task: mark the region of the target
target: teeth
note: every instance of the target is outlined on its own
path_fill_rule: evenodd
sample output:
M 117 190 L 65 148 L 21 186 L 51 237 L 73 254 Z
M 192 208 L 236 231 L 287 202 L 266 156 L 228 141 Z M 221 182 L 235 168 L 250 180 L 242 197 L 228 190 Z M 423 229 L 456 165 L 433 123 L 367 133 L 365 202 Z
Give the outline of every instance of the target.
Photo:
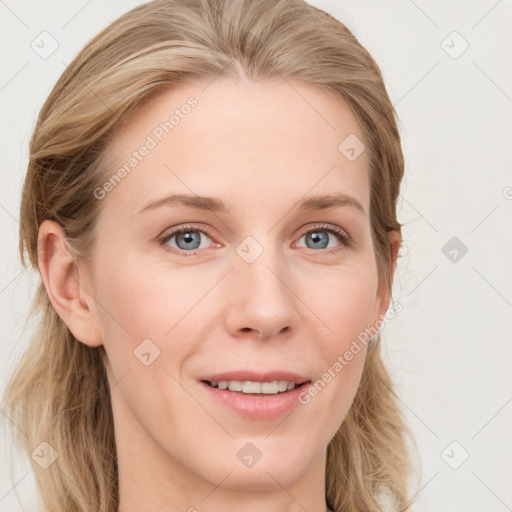
M 228 389 L 231 391 L 242 391 L 243 387 L 242 382 L 238 381 L 229 381 L 228 384 Z
M 242 381 L 211 381 L 210 385 L 221 390 L 229 389 L 231 391 L 240 391 L 247 394 L 275 394 L 292 390 L 296 387 L 296 383 L 283 380 L 266 382 Z
M 262 383 L 258 382 L 244 381 L 242 384 L 242 392 L 247 393 L 262 393 Z
M 279 382 L 278 380 L 278 390 L 279 392 L 283 392 L 288 390 L 288 382 L 284 380 L 280 380 Z M 294 385 L 293 386 L 291 389 L 293 389 Z M 289 384 L 293 384 L 295 383 L 291 383 Z

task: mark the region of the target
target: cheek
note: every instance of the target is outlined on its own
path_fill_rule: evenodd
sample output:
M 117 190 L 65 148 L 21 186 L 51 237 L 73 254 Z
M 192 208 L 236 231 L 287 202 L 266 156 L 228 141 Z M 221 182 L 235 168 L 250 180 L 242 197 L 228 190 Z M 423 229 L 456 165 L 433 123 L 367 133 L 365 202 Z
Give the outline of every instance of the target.
M 197 274 L 188 273 L 181 270 L 173 270 L 158 268 L 152 268 L 139 259 L 127 257 L 116 261 L 105 261 L 98 272 L 94 289 L 99 306 L 97 310 L 106 344 L 113 338 L 130 338 L 134 340 L 148 338 L 162 340 L 199 300 L 204 293 L 205 283 Z
M 315 414 L 324 417 L 324 421 L 331 426 L 333 434 L 336 430 L 351 404 L 359 384 L 366 356 L 368 336 L 364 331 L 372 325 L 377 289 L 377 274 L 368 266 L 365 271 L 362 267 L 357 271 L 353 268 L 339 275 L 339 279 L 332 279 L 328 287 L 323 294 L 315 293 L 314 299 L 318 316 L 328 328 L 325 335 L 316 337 L 317 350 L 322 359 L 322 366 L 319 370 L 319 376 L 314 388 L 304 398 L 304 403 L 314 402 Z
M 378 284 L 376 271 L 373 267 L 369 266 L 365 268 L 348 268 L 323 281 L 325 283 L 322 289 L 315 287 L 315 293 L 309 292 L 309 297 L 316 313 L 328 329 L 329 334 L 326 339 L 325 352 L 331 354 L 340 350 L 372 323 L 376 303 Z
M 183 390 L 178 386 L 173 378 L 182 380 L 182 364 L 201 348 L 201 337 L 197 330 L 200 325 L 198 316 L 204 320 L 209 301 L 203 299 L 211 285 L 211 281 L 191 267 L 187 269 L 171 270 L 161 265 L 150 266 L 141 258 L 127 256 L 117 261 L 110 259 L 104 254 L 104 263 L 96 273 L 94 289 L 98 304 L 96 309 L 104 346 L 108 356 L 109 365 L 117 381 L 122 378 L 126 403 L 138 404 L 142 411 L 147 407 L 147 397 L 143 397 L 142 389 L 151 389 L 160 396 L 159 401 L 168 401 L 161 395 L 170 392 L 172 399 L 168 397 L 169 403 L 179 403 L 179 397 Z M 190 399 L 186 396 L 181 399 L 185 407 L 189 404 Z M 150 410 L 143 414 L 151 414 Z
M 193 404 L 173 378 L 181 380 L 180 366 L 196 349 L 193 336 L 183 342 L 190 330 L 189 316 L 194 305 L 204 293 L 200 282 L 194 283 L 182 272 L 148 268 L 142 261 L 127 257 L 116 261 L 107 261 L 96 274 L 95 292 L 97 300 L 97 313 L 110 369 L 116 381 L 122 381 L 116 390 L 124 396 L 123 402 L 142 423 L 154 417 L 157 404 L 167 403 L 169 407 L 164 420 L 177 416 Z M 179 403 L 180 411 L 173 409 Z M 117 403 L 117 407 L 126 407 Z

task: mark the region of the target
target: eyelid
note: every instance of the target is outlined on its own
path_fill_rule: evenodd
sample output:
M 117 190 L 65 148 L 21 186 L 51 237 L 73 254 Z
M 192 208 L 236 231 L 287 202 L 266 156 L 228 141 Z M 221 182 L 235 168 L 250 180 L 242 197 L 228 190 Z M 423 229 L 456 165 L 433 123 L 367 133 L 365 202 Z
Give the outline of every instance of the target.
M 194 231 L 201 232 L 209 238 L 215 241 L 214 237 L 210 236 L 209 229 L 206 225 L 200 223 L 198 224 L 185 224 L 165 231 L 158 236 L 158 240 L 165 250 L 174 254 L 189 256 L 194 255 L 198 252 L 204 251 L 204 249 L 197 249 L 193 251 L 187 251 L 171 248 L 165 243 L 175 236 L 183 232 L 190 231 Z M 299 239 L 311 232 L 323 230 L 335 235 L 340 241 L 341 248 L 337 248 L 328 250 L 312 250 L 315 252 L 331 254 L 347 248 L 352 247 L 354 243 L 352 237 L 342 228 L 336 225 L 321 223 L 315 223 L 307 225 L 305 229 L 300 231 Z
M 175 236 L 183 232 L 191 231 L 195 231 L 200 232 L 204 234 L 209 238 L 213 240 L 213 237 L 209 234 L 209 230 L 207 226 L 203 224 L 183 224 L 185 225 L 178 226 L 169 230 L 165 230 L 162 234 L 157 237 L 160 245 L 167 251 L 173 254 L 188 256 L 196 255 L 196 251 L 202 252 L 204 249 L 189 251 L 185 251 L 177 249 L 171 247 L 166 245 L 166 242 Z
M 304 231 L 301 231 L 299 238 L 301 238 L 310 232 L 319 231 L 326 231 L 332 233 L 340 239 L 342 245 L 346 246 L 347 248 L 351 247 L 354 243 L 352 238 L 347 231 L 340 227 L 332 224 L 320 223 L 313 223 L 312 225 L 308 225 Z M 341 249 L 332 249 L 329 251 L 314 251 L 319 252 L 331 253 L 336 252 Z

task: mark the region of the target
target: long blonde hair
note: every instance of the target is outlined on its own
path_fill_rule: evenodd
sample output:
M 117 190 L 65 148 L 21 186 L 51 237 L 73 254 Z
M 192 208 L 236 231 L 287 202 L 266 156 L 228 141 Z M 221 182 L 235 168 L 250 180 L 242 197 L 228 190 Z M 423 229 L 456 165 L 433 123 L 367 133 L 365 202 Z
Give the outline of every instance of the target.
M 157 94 L 191 78 L 213 78 L 222 73 L 234 77 L 244 75 L 254 82 L 279 77 L 304 81 L 332 91 L 350 106 L 363 130 L 370 163 L 371 202 L 370 211 L 372 234 L 380 280 L 390 289 L 392 277 L 392 251 L 388 232 L 402 228 L 395 213 L 404 164 L 395 112 L 386 91 L 378 65 L 350 31 L 334 17 L 300 0 L 157 0 L 141 5 L 120 17 L 88 43 L 61 76 L 41 109 L 30 143 L 30 157 L 23 191 L 20 216 L 20 251 L 22 264 L 26 267 L 25 253 L 34 269 L 38 269 L 38 229 L 44 219 L 54 220 L 62 226 L 75 256 L 87 262 L 94 248 L 95 230 L 101 201 L 96 200 L 94 190 L 104 182 L 108 166 L 108 146 L 118 126 Z M 117 459 L 109 387 L 104 365 L 106 355 L 103 347 L 90 347 L 77 341 L 51 305 L 44 286 L 40 281 L 30 313 L 39 323 L 7 386 L 3 410 L 21 430 L 11 425 L 16 446 L 29 453 L 46 441 L 59 456 L 46 470 L 29 457 L 46 512 L 117 512 L 119 496 Z M 408 434 L 389 375 L 380 356 L 380 338 L 369 347 L 360 385 L 349 412 L 328 447 L 326 474 L 326 503 L 335 512 L 380 512 L 382 490 L 386 490 L 396 503 L 396 510 L 409 510 L 408 483 L 411 465 L 406 444 Z

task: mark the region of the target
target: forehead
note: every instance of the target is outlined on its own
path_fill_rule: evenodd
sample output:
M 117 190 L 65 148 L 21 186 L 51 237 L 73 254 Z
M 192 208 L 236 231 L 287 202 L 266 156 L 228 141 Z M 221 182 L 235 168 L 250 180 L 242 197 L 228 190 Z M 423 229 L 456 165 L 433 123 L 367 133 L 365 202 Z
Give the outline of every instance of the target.
M 310 191 L 315 194 L 333 191 L 357 193 L 359 201 L 367 208 L 369 200 L 368 157 L 365 150 L 355 159 L 347 157 L 345 146 L 355 144 L 357 153 L 364 148 L 362 131 L 356 118 L 346 103 L 331 92 L 314 85 L 280 79 L 259 83 L 223 78 L 195 82 L 189 81 L 162 92 L 129 118 L 115 135 L 109 149 L 114 163 L 105 177 L 106 181 L 121 168 L 123 176 L 108 194 L 108 201 L 124 209 L 127 215 L 140 210 L 148 200 L 165 192 L 171 192 L 215 196 L 247 204 L 274 204 L 292 197 L 298 199 Z

